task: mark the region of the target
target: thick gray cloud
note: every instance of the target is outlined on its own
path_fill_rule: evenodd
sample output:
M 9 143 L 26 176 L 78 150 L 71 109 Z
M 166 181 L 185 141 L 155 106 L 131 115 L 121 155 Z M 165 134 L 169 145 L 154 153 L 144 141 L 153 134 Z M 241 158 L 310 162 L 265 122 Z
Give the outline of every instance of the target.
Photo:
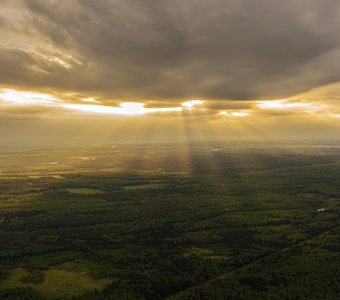
M 0 85 L 9 85 L 70 91 L 109 98 L 120 98 L 140 100 L 147 99 L 167 100 L 189 98 L 246 100 L 266 97 L 271 98 L 287 97 L 325 84 L 340 81 L 340 38 L 338 32 L 340 25 L 340 3 L 336 0 L 288 0 L 284 1 L 266 0 L 170 0 L 163 1 L 142 0 L 16 0 L 4 2 L 7 7 L 15 7 L 16 22 L 7 15 L 0 17 L 0 24 L 7 33 L 23 34 L 28 41 L 23 45 L 17 42 L 4 46 L 0 52 Z M 37 47 L 32 50 L 32 42 Z

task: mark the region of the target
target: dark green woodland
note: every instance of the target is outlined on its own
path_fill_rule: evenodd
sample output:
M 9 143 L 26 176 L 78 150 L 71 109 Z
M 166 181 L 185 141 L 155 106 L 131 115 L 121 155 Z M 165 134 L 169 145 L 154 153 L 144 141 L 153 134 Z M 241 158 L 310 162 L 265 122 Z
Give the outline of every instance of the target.
M 216 143 L 207 145 L 180 145 L 94 146 L 87 149 L 0 150 L 0 300 L 41 299 L 100 300 L 113 299 L 167 299 L 171 300 L 226 299 L 234 300 L 243 299 L 340 299 L 340 147 L 332 145 L 320 147 L 316 145 L 287 145 L 280 147 L 259 144 L 251 145 L 233 145 Z

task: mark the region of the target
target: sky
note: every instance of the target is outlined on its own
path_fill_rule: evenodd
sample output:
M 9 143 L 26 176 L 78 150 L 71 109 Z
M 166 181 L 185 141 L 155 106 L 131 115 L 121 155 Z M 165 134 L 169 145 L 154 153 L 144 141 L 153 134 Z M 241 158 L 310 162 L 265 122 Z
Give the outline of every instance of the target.
M 109 143 L 206 141 L 221 140 L 297 140 L 338 139 L 340 130 L 340 2 L 336 0 L 160 0 L 0 0 L 0 130 L 1 146 L 31 146 L 43 144 Z

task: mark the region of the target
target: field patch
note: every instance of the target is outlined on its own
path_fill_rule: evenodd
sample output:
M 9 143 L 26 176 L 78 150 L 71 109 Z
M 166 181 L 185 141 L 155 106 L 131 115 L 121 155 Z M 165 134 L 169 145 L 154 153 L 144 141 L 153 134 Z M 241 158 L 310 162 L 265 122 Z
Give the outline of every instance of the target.
M 81 194 L 88 195 L 97 194 L 101 194 L 104 192 L 98 189 L 88 188 L 70 188 L 65 190 L 73 194 Z
M 132 185 L 124 186 L 123 188 L 124 190 L 128 190 L 145 189 L 157 189 L 164 188 L 165 186 L 164 184 L 158 183 L 151 183 L 149 184 L 136 185 Z
M 79 295 L 90 289 L 96 289 L 101 290 L 111 281 L 108 279 L 94 279 L 86 272 L 75 272 L 51 269 L 44 272 L 44 281 L 38 284 L 26 282 L 22 282 L 27 278 L 33 274 L 22 268 L 18 268 L 11 271 L 8 278 L 0 282 L 0 289 L 10 289 L 18 287 L 26 288 L 31 287 L 38 291 L 40 294 L 48 299 L 55 299 Z
M 44 296 L 48 298 L 53 298 L 68 297 L 77 295 L 82 294 L 85 290 L 92 289 L 96 289 L 101 290 L 104 286 L 110 282 L 110 280 L 104 279 L 96 280 L 90 277 L 86 272 L 78 273 L 62 270 L 48 270 L 45 274 L 45 280 L 43 284 L 37 286 L 37 290 Z

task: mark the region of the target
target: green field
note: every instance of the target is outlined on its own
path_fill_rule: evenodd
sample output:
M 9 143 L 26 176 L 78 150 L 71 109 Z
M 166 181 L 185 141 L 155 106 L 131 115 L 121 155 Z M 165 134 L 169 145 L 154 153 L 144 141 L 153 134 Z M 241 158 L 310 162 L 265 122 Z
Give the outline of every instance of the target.
M 69 188 L 71 189 L 65 189 L 72 194 L 81 194 L 86 195 L 99 194 L 104 193 L 101 190 L 88 188 Z
M 52 268 L 43 272 L 43 279 L 41 283 L 29 283 L 23 282 L 23 278 L 27 278 L 32 273 L 24 269 L 18 268 L 11 271 L 9 275 L 0 285 L 0 289 L 12 289 L 17 287 L 28 288 L 32 288 L 38 291 L 43 296 L 50 299 L 53 298 L 57 298 L 68 297 L 78 295 L 89 289 L 103 289 L 105 285 L 111 281 L 109 280 L 101 279 L 97 280 L 89 276 L 87 272 L 66 271 L 63 269 L 56 269 Z
M 340 149 L 332 146 L 322 148 L 297 145 L 274 148 L 267 145 L 235 145 L 215 144 L 184 147 L 177 145 L 164 145 L 157 148 L 146 146 L 129 146 L 80 149 L 25 151 L 1 150 L 0 162 L 0 299 L 71 299 L 76 300 L 103 299 L 340 299 Z M 96 157 L 96 161 L 76 159 L 78 151 L 87 157 Z

